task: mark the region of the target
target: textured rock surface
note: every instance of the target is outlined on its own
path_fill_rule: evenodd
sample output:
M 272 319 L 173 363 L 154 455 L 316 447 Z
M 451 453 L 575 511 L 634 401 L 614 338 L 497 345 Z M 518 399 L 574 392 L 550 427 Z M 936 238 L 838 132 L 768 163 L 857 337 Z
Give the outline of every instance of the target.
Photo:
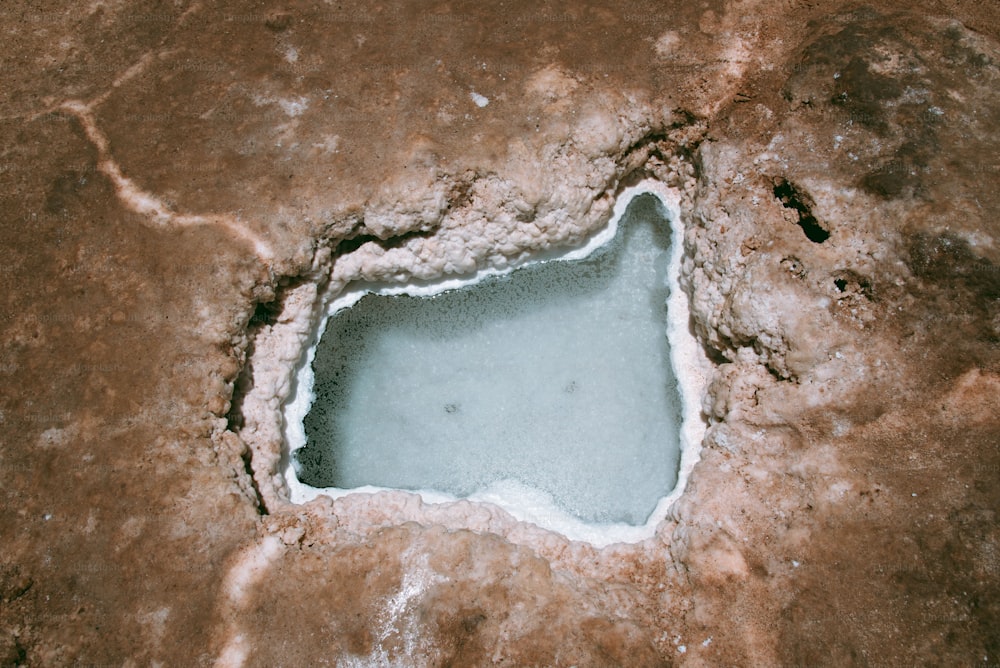
M 996 243 L 1000 210 L 1000 53 L 996 5 L 955 0 L 924 3 L 922 16 L 886 1 L 857 10 L 840 3 L 734 1 L 705 3 L 385 4 L 357 7 L 314 2 L 261 2 L 239 9 L 199 3 L 4 3 L 0 74 L 0 268 L 6 288 L 0 316 L 0 508 L 0 664 L 255 665 L 996 665 L 1000 660 L 1000 419 L 1000 251 Z M 319 290 L 358 279 L 428 277 L 504 265 L 533 250 L 579 242 L 605 220 L 618 187 L 648 174 L 681 189 L 688 231 L 684 277 L 698 332 L 717 367 L 704 403 L 710 431 L 687 492 L 650 542 L 598 549 L 547 534 L 480 505 L 430 510 L 426 525 L 397 523 L 409 494 L 288 505 L 276 473 L 277 410 Z M 437 511 L 472 515 L 482 530 L 446 531 L 432 518 Z

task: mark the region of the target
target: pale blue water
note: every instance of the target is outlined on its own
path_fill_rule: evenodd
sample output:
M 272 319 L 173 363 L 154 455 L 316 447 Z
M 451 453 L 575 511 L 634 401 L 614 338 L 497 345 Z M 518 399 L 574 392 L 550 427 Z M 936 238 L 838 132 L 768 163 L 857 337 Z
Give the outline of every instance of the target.
M 584 260 L 540 262 L 471 286 L 429 297 L 369 295 L 330 318 L 314 358 L 316 398 L 304 422 L 308 445 L 292 454 L 299 480 L 316 487 L 353 488 L 368 485 L 411 490 L 430 489 L 464 497 L 501 480 L 512 479 L 551 494 L 557 506 L 586 522 L 643 524 L 659 499 L 671 491 L 677 479 L 681 404 L 665 331 L 670 229 L 654 197 L 645 195 L 632 200 L 614 241 Z

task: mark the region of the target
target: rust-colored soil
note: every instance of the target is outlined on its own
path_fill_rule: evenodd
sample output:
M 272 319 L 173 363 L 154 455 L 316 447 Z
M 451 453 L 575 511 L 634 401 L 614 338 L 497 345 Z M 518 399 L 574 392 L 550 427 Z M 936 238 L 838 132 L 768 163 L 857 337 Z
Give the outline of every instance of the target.
M 1000 4 L 969 0 L 851 3 L 833 1 L 437 2 L 25 2 L 0 4 L 0 384 L 0 665 L 817 666 L 1000 666 Z M 393 521 L 393 510 L 351 501 L 290 505 L 271 473 L 280 445 L 262 413 L 240 412 L 273 379 L 246 365 L 294 365 L 278 335 L 296 294 L 360 277 L 427 275 L 455 270 L 420 251 L 463 238 L 488 240 L 467 260 L 483 268 L 539 247 L 575 242 L 602 220 L 616 191 L 640 177 L 662 178 L 683 193 L 687 260 L 681 278 L 692 304 L 692 326 L 715 366 L 705 405 L 709 431 L 688 489 L 654 540 L 599 550 L 493 517 L 482 532 Z

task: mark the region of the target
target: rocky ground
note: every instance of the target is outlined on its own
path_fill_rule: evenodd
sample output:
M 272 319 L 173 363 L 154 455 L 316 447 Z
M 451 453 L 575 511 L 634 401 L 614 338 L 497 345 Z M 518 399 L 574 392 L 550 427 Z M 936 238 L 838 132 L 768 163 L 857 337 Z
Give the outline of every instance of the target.
M 201 2 L 10 2 L 0 5 L 0 240 L 3 283 L 0 336 L 0 665 L 392 665 L 627 666 L 1000 665 L 1000 247 L 1000 5 L 964 0 L 853 3 L 808 0 L 675 2 L 413 3 L 254 2 L 223 7 Z M 427 278 L 507 265 L 532 251 L 578 243 L 606 220 L 617 191 L 645 176 L 661 179 L 682 193 L 687 255 L 681 279 L 692 303 L 692 325 L 714 367 L 704 405 L 709 432 L 687 491 L 651 541 L 598 549 L 521 525 L 496 510 L 461 506 L 480 528 L 456 530 L 446 521 L 399 522 L 408 495 L 290 505 L 276 472 L 280 404 L 318 293 L 358 280 Z

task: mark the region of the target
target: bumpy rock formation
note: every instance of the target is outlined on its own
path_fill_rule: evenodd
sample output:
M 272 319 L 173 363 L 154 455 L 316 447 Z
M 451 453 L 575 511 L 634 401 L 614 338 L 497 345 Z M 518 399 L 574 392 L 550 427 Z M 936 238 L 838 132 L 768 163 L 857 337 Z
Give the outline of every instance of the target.
M 0 665 L 172 665 L 994 665 L 999 661 L 1000 321 L 999 10 L 992 4 L 938 0 L 917 14 L 896 3 L 751 2 L 501 5 L 456 2 L 347 5 L 292 0 L 236 8 L 200 3 L 4 4 L 0 181 L 4 291 L 0 460 Z M 427 506 L 422 523 L 400 523 L 420 501 L 404 493 L 290 505 L 279 474 L 280 408 L 321 293 L 358 280 L 411 280 L 506 266 L 534 251 L 579 243 L 606 220 L 617 191 L 643 177 L 659 178 L 680 192 L 687 233 L 682 282 L 692 304 L 692 324 L 715 368 L 704 403 L 709 432 L 687 490 L 653 540 L 599 549 L 527 526 L 486 505 Z M 448 529 L 450 511 L 472 518 L 473 529 Z

